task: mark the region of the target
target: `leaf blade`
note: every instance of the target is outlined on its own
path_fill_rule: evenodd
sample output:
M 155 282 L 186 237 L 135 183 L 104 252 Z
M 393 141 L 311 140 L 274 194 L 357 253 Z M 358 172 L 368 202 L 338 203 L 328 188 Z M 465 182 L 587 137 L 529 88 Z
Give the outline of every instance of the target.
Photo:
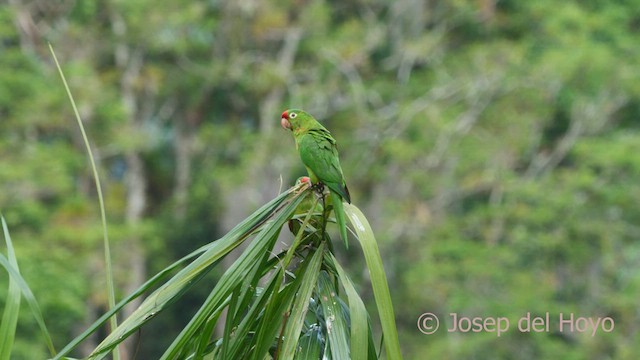
M 10 360 L 11 352 L 13 346 L 17 324 L 21 298 L 20 286 L 13 276 L 9 280 L 8 293 L 2 318 L 0 325 L 0 360 Z M 2 224 L 7 250 L 8 262 L 14 269 L 16 273 L 20 273 L 16 257 L 12 243 L 5 220 L 2 216 Z
M 338 276 L 345 290 L 349 304 L 349 310 L 351 322 L 350 342 L 351 360 L 363 360 L 368 358 L 368 341 L 369 329 L 367 319 L 368 315 L 363 301 L 357 292 L 351 280 L 333 255 L 331 253 L 328 257 L 331 265 L 335 267 Z
M 365 256 L 365 260 L 369 271 L 374 295 L 379 314 L 382 329 L 384 336 L 384 345 L 389 359 L 402 359 L 395 320 L 395 316 L 385 272 L 377 243 L 370 225 L 363 213 L 354 204 L 344 204 L 346 213 L 350 220 L 355 230 Z
M 298 293 L 292 307 L 290 317 L 284 332 L 284 341 L 282 345 L 281 354 L 283 359 L 293 359 L 298 342 L 313 290 L 315 288 L 324 253 L 325 243 L 323 242 L 318 248 L 312 256 L 308 266 L 305 270 Z

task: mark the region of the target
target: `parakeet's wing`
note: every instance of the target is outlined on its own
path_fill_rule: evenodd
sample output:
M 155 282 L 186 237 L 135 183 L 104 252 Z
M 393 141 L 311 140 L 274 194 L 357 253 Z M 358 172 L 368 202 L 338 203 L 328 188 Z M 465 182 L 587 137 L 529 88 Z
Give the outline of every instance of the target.
M 336 142 L 329 132 L 324 129 L 314 129 L 309 131 L 301 137 L 298 143 L 301 159 L 305 166 L 309 168 L 324 184 L 337 193 L 348 202 L 350 202 L 350 196 L 347 188 L 339 161 L 338 152 L 335 144 Z

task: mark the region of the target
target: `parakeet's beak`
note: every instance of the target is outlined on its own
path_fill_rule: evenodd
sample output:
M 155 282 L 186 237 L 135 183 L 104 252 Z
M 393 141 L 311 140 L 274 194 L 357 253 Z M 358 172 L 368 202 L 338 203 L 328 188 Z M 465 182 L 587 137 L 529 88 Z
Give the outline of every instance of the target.
M 281 126 L 286 130 L 287 130 L 291 129 L 291 125 L 289 121 L 289 120 L 283 117 L 282 119 L 281 117 Z
M 288 119 L 288 115 L 287 111 L 284 111 L 281 116 L 281 126 L 286 130 L 290 130 L 291 128 L 291 124 Z

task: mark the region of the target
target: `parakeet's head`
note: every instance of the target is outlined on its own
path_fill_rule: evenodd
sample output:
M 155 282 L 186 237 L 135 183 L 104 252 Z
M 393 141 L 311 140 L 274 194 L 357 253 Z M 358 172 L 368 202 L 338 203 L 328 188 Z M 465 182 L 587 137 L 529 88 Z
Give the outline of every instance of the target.
M 307 176 L 302 176 L 297 179 L 295 185 L 299 185 L 305 183 L 310 183 L 311 181 L 309 177 Z
M 287 129 L 295 132 L 301 128 L 306 128 L 317 122 L 311 115 L 307 113 L 302 110 L 296 109 L 288 109 L 283 112 L 281 116 L 281 126 L 285 129 Z

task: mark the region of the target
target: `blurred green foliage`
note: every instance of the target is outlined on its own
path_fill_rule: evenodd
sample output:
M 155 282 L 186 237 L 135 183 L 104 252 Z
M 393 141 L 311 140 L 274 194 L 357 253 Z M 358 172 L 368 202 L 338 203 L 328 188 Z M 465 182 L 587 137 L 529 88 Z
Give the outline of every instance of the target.
M 93 143 L 104 184 L 119 299 L 146 273 L 151 273 L 222 234 L 279 191 L 304 173 L 288 135 L 279 130 L 279 113 L 287 107 L 303 107 L 325 123 L 338 141 L 344 170 L 354 201 L 370 220 L 379 241 L 393 295 L 404 358 L 633 359 L 640 351 L 640 229 L 640 47 L 640 5 L 635 1 L 421 1 L 417 0 L 305 1 L 90 1 L 12 0 L 0 7 L 0 207 L 9 224 L 21 270 L 41 305 L 56 345 L 61 347 L 104 311 L 106 302 L 97 198 L 80 135 L 47 49 L 50 41 L 59 56 Z M 608 334 L 551 333 L 523 334 L 513 328 L 499 339 L 492 333 L 453 334 L 442 330 L 428 337 L 419 332 L 415 324 L 421 313 L 519 317 L 547 312 L 614 318 L 615 330 Z M 192 294 L 141 332 L 138 358 L 156 358 L 202 300 Z M 15 359 L 46 357 L 46 348 L 30 315 L 23 309 L 19 320 Z M 372 297 L 365 273 L 353 278 L 364 299 Z M 365 262 L 350 249 L 348 272 L 356 275 Z M 220 273 L 205 278 L 201 296 L 205 296 Z M 8 280 L 0 275 L 0 305 L 4 305 Z

